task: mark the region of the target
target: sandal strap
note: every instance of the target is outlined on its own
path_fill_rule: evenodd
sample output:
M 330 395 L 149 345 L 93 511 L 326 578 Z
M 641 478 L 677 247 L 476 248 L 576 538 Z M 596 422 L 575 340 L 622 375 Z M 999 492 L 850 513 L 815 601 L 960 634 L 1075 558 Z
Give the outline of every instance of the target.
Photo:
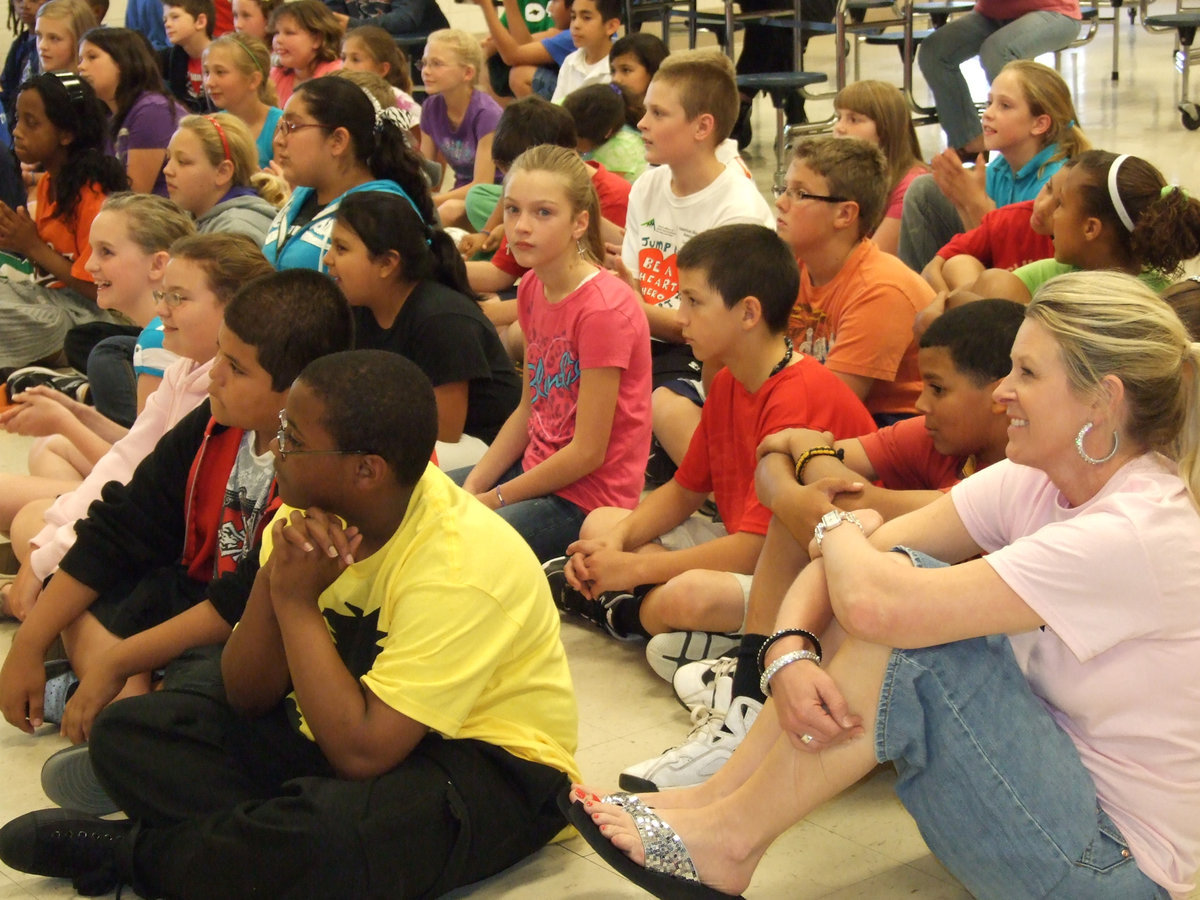
M 693 861 L 681 839 L 672 827 L 647 806 L 635 795 L 627 795 L 630 799 L 624 801 L 624 807 L 631 816 L 643 844 L 645 859 L 644 865 L 647 870 L 658 872 L 686 881 L 699 882 L 699 878 Z

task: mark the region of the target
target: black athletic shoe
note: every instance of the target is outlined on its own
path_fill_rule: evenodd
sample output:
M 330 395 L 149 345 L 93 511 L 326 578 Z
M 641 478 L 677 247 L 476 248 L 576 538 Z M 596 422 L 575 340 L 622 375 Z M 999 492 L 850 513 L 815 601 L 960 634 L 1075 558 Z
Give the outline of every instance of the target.
M 733 128 L 731 136 L 735 138 L 739 151 L 745 149 L 752 141 L 753 136 L 752 129 L 752 100 L 743 99 L 740 103 L 738 117 Z
M 128 821 L 108 821 L 76 811 L 55 808 L 32 812 L 16 818 L 0 829 L 0 859 L 13 869 L 36 875 L 71 879 L 76 891 L 85 896 L 97 896 L 111 892 L 120 882 L 117 861 L 117 844 L 130 833 L 133 824 Z
M 546 575 L 556 607 L 563 613 L 585 619 L 619 640 L 636 640 L 637 636 L 623 633 L 614 625 L 614 611 L 617 606 L 632 595 L 627 592 L 605 592 L 595 601 L 590 600 L 568 583 L 564 571 L 567 560 L 565 556 L 552 559 L 543 564 L 543 570 Z
M 87 403 L 90 390 L 89 382 L 85 376 L 78 374 L 65 374 L 49 368 L 31 366 L 14 371 L 6 380 L 8 392 L 10 398 L 35 386 L 48 386 L 82 403 Z

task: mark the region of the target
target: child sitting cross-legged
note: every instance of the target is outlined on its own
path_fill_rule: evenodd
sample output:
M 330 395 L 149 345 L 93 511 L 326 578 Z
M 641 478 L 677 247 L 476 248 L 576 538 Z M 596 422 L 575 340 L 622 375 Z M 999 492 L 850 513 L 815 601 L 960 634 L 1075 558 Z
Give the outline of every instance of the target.
M 555 610 L 533 554 L 517 534 L 428 463 L 438 426 L 433 389 L 414 364 L 393 353 L 356 351 L 330 355 L 307 366 L 290 389 L 275 450 L 283 509 L 264 540 L 263 559 L 245 613 L 220 658 L 225 693 L 216 698 L 170 688 L 113 705 L 96 720 L 90 749 L 97 776 L 131 821 L 108 821 L 70 810 L 47 810 L 22 817 L 0 829 L 0 858 L 18 869 L 85 882 L 101 893 L 123 880 L 145 897 L 185 896 L 200 884 L 205 895 L 334 897 L 435 896 L 494 874 L 536 851 L 564 827 L 555 799 L 575 775 L 577 712 Z
M 722 367 L 715 377 L 697 427 L 676 476 L 642 500 L 633 511 L 604 507 L 591 512 L 565 556 L 545 566 L 560 607 L 590 619 L 616 637 L 647 636 L 667 631 L 737 632 L 741 629 L 749 583 L 771 514 L 758 502 L 754 488 L 755 447 L 769 434 L 800 425 L 848 438 L 875 430 L 872 418 L 850 389 L 812 357 L 794 351 L 786 332 L 787 317 L 798 288 L 798 270 L 788 248 L 771 230 L 759 225 L 726 225 L 696 236 L 679 251 L 680 306 L 678 315 L 682 336 L 701 361 Z M 714 491 L 721 524 L 689 519 Z M 736 255 L 739 266 L 724 265 Z
M 76 742 L 87 739 L 94 715 L 115 698 L 148 692 L 151 673 L 191 648 L 223 642 L 241 615 L 246 597 L 241 580 L 253 576 L 254 545 L 275 504 L 274 459 L 269 449 L 290 382 L 313 358 L 351 346 L 353 330 L 349 306 L 328 277 L 306 269 L 268 275 L 247 283 L 226 307 L 215 361 L 210 371 L 209 399 L 166 433 L 126 485 L 108 484 L 101 499 L 76 526 L 77 541 L 60 562 L 59 569 L 19 629 L 0 672 L 0 709 L 11 724 L 30 734 L 47 721 L 60 721 L 64 734 Z M 79 684 L 68 700 L 73 675 L 67 671 L 46 681 L 45 653 L 60 633 Z
M 704 632 L 672 632 L 654 636 L 646 646 L 647 661 L 660 676 L 670 681 L 680 702 L 693 711 L 696 726 L 678 746 L 624 769 L 619 781 L 626 790 L 662 790 L 700 784 L 720 768 L 743 739 L 767 701 L 759 680 L 758 653 L 767 641 L 788 588 L 809 561 L 808 548 L 815 527 L 832 503 L 842 510 L 874 510 L 889 520 L 931 503 L 964 478 L 1004 458 L 1009 433 L 1006 407 L 993 401 L 993 391 L 1011 368 L 1009 350 L 1024 316 L 1023 306 L 1006 300 L 986 300 L 946 313 L 922 336 L 919 358 L 924 388 L 916 404 L 921 415 L 855 438 L 841 440 L 806 429 L 790 429 L 770 435 L 757 449 L 759 460 L 755 481 L 759 501 L 772 513 L 750 591 L 741 642 L 717 659 L 720 643 Z

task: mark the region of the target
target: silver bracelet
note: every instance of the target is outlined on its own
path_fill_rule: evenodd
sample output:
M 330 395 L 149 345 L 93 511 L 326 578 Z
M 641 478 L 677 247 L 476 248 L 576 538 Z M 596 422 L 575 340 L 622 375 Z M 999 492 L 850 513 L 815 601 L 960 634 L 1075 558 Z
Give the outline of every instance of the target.
M 494 489 L 497 495 L 500 507 L 504 507 L 506 504 L 501 492 L 499 484 Z
M 770 696 L 770 680 L 777 672 L 786 666 L 801 660 L 808 660 L 820 665 L 820 656 L 808 650 L 798 650 L 783 654 L 769 665 L 763 673 L 760 682 L 760 689 L 765 696 Z

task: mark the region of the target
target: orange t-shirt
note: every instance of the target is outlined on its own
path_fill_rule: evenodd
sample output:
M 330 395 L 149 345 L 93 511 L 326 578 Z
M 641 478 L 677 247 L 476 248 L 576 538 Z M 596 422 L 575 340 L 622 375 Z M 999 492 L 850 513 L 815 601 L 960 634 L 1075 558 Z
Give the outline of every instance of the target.
M 922 387 L 917 361 L 918 346 L 911 329 L 917 312 L 934 300 L 934 291 L 921 277 L 893 255 L 881 251 L 871 239 L 865 239 L 852 252 L 835 278 L 825 285 L 814 287 L 806 265 L 800 259 L 801 283 L 799 296 L 790 316 L 788 330 L 797 350 L 810 354 L 836 372 L 876 379 L 864 403 L 871 413 L 916 413 L 915 403 Z
M 72 261 L 71 274 L 76 279 L 90 283 L 94 280 L 85 268 L 91 253 L 89 238 L 91 224 L 107 196 L 94 185 L 84 186 L 75 211 L 74 221 L 68 221 L 59 216 L 50 191 L 52 176 L 48 173 L 42 177 L 37 186 L 35 224 L 39 237 L 64 257 Z M 47 287 L 62 288 L 64 284 L 38 269 L 37 281 Z

